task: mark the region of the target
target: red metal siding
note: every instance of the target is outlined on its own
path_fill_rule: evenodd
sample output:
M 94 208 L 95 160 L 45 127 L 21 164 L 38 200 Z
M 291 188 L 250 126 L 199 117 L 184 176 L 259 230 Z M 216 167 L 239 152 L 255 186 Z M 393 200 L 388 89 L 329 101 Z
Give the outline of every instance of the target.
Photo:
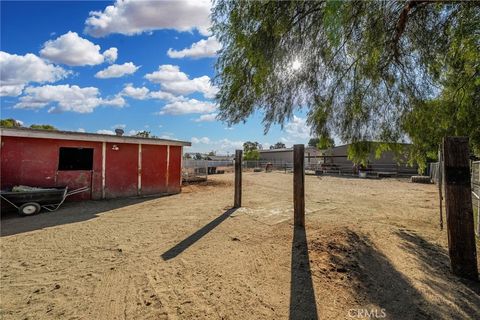
M 142 174 L 141 193 L 144 195 L 162 193 L 167 192 L 166 183 L 167 152 L 167 146 L 149 145 L 142 145 Z
M 169 165 L 168 192 L 174 193 L 181 192 L 180 176 L 181 178 L 181 162 L 182 152 L 181 147 L 177 146 L 170 146 Z
M 1 188 L 8 188 L 18 184 L 44 187 L 59 186 L 67 186 L 71 189 L 90 185 L 91 191 L 74 196 L 69 200 L 91 199 L 102 199 L 102 142 L 77 141 L 16 137 L 9 137 L 1 136 Z M 180 192 L 181 158 L 181 147 L 175 146 L 170 146 L 169 156 L 168 187 L 166 182 L 167 178 L 167 146 L 155 145 L 142 145 L 142 194 L 171 193 Z M 106 198 L 112 198 L 128 196 L 134 196 L 138 194 L 138 144 L 120 144 L 106 143 L 105 192 Z M 94 148 L 94 162 L 92 171 L 58 171 L 59 147 Z M 114 150 L 113 145 L 118 146 L 118 150 Z
M 133 196 L 138 194 L 138 144 L 132 144 L 106 143 L 105 189 L 106 198 L 115 198 L 120 197 Z M 114 145 L 119 149 L 114 151 Z
M 15 185 L 25 185 L 45 187 L 58 186 L 68 186 L 69 189 L 87 186 L 91 186 L 91 192 L 86 192 L 85 194 L 77 195 L 75 199 L 88 199 L 91 197 L 95 199 L 101 198 L 101 143 L 77 141 L 45 139 L 26 138 L 20 137 L 8 137 L 2 136 L 1 159 L 1 188 L 9 188 Z M 59 147 L 94 148 L 94 153 L 93 174 L 89 171 L 58 171 Z

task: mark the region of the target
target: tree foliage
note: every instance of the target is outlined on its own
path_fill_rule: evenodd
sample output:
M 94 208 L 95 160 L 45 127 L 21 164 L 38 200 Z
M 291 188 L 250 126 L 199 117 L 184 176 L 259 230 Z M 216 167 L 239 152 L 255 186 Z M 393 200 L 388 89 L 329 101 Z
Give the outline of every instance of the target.
M 308 142 L 308 146 L 311 147 L 317 147 L 318 143 L 320 142 L 320 138 L 310 138 Z
M 0 126 L 8 128 L 17 127 L 22 127 L 22 124 L 16 120 L 12 118 L 7 118 L 9 119 L 1 119 L 0 122 Z
M 243 156 L 244 160 L 259 160 L 260 156 L 260 155 L 258 150 L 249 150 L 251 151 L 246 151 Z
M 246 153 L 250 151 L 262 149 L 261 143 L 248 141 L 243 143 L 243 151 Z
M 285 143 L 282 142 L 279 142 L 275 143 L 276 144 L 270 146 L 270 149 L 282 149 L 286 148 L 286 147 Z
M 47 130 L 51 130 L 55 131 L 58 130 L 57 128 L 52 125 L 46 124 L 32 124 L 30 127 L 30 128 L 35 129 Z
M 415 126 L 417 119 L 427 119 L 428 111 L 448 108 L 453 119 L 440 134 L 460 133 L 469 135 L 476 144 L 479 130 L 472 130 L 462 119 L 478 117 L 480 6 L 473 2 L 423 1 L 419 0 L 397 1 L 272 1 L 216 0 L 212 14 L 214 34 L 223 46 L 216 64 L 216 84 L 220 89 L 217 98 L 219 105 L 219 118 L 231 125 L 243 121 L 257 109 L 264 114 L 265 131 L 274 123 L 283 124 L 299 108 L 307 108 L 308 121 L 315 135 L 325 137 L 335 135 L 345 142 L 374 141 L 398 142 L 411 140 L 415 143 L 421 141 L 422 131 L 430 128 Z M 432 143 L 438 146 L 439 136 L 435 134 Z M 434 110 L 424 106 L 432 104 L 439 107 Z M 452 118 L 441 118 L 448 122 Z M 428 127 L 437 125 L 431 122 Z
M 149 138 L 159 138 L 156 136 L 151 134 L 151 131 L 143 130 L 145 131 L 141 131 L 137 132 L 134 136 L 136 137 Z
M 19 128 L 23 127 L 22 123 L 12 118 L 7 118 L 9 119 L 1 119 L 0 122 L 0 126 L 10 128 Z M 58 130 L 57 128 L 52 125 L 46 124 L 31 124 L 29 128 L 33 129 L 52 130 Z
M 243 156 L 244 160 L 258 160 L 259 158 L 259 152 L 258 150 L 262 149 L 261 143 L 248 141 L 243 144 L 243 152 L 244 150 Z

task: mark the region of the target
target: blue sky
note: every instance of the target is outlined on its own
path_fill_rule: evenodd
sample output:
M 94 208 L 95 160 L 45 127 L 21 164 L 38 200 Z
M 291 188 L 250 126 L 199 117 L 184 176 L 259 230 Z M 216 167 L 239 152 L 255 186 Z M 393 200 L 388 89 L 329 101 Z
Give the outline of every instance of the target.
M 289 146 L 294 143 L 307 143 L 310 131 L 305 124 L 304 115 L 298 114 L 286 124 L 283 130 L 278 126 L 273 126 L 267 135 L 263 135 L 262 114 L 255 114 L 244 123 L 227 128 L 225 124 L 215 120 L 216 106 L 212 98 L 217 90 L 209 80 L 214 77 L 215 53 L 221 45 L 208 33 L 210 2 L 198 0 L 172 1 L 79 2 L 38 2 L 1 1 L 1 51 L 0 56 L 1 78 L 1 118 L 16 118 L 28 126 L 32 124 L 51 124 L 62 130 L 110 133 L 117 127 L 123 127 L 127 134 L 148 130 L 161 137 L 192 141 L 191 151 L 206 152 L 212 150 L 222 153 L 231 152 L 247 140 L 258 141 L 266 147 L 281 140 Z

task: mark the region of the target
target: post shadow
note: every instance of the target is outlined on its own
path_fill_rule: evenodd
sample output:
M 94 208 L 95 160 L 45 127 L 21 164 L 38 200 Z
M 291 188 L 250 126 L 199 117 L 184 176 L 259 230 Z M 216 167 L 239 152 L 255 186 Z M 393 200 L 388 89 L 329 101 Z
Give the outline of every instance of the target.
M 318 314 L 316 304 L 315 295 L 310 267 L 310 263 L 308 251 L 308 247 L 305 228 L 302 226 L 295 226 L 292 247 L 291 270 L 290 310 L 289 319 L 292 320 L 307 320 L 318 319 Z
M 165 252 L 161 255 L 162 259 L 166 261 L 174 258 L 180 254 L 208 233 L 233 214 L 238 208 L 231 208 L 226 211 L 221 215 L 216 218 L 180 242 L 176 245 Z

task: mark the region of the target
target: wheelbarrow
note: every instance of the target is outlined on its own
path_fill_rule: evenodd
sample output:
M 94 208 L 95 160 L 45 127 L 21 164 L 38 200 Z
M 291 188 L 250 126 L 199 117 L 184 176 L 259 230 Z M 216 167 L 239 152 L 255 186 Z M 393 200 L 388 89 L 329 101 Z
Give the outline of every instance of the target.
M 64 203 L 65 199 L 69 196 L 87 191 L 91 188 L 87 187 L 82 187 L 68 192 L 68 187 L 55 187 L 53 188 L 31 188 L 31 190 L 23 191 L 1 191 L 0 196 L 1 200 L 9 204 L 18 210 L 19 215 L 24 216 L 28 216 L 36 214 L 41 211 L 42 208 L 48 211 L 55 211 Z

